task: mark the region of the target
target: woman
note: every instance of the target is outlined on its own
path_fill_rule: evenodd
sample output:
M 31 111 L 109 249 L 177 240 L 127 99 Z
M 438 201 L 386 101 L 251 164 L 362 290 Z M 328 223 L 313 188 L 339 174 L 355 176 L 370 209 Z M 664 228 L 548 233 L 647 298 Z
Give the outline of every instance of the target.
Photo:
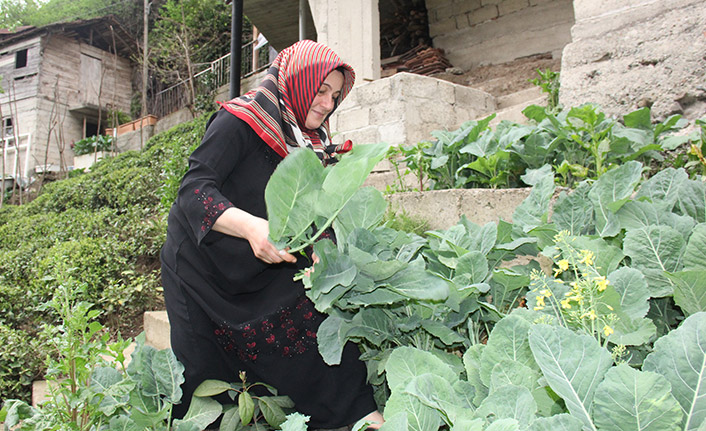
M 205 378 L 236 382 L 240 371 L 245 371 L 249 383 L 266 382 L 293 399 L 298 411 L 311 417 L 309 424 L 311 428 L 333 428 L 347 426 L 364 417 L 371 421 L 383 421 L 373 400 L 371 388 L 365 383 L 366 371 L 355 345 L 347 345 L 340 366 L 328 367 L 319 355 L 316 342 L 316 332 L 324 316 L 317 312 L 304 293 L 303 284 L 292 281 L 295 274 L 311 264 L 307 259 L 278 249 L 270 242 L 264 195 L 266 185 L 277 164 L 294 148 L 305 147 L 315 151 L 324 164 L 333 162 L 337 153 L 349 149 L 331 145 L 327 119 L 352 88 L 355 72 L 326 46 L 310 41 L 300 41 L 278 55 L 260 87 L 243 96 L 222 104 L 222 109 L 210 119 L 202 143 L 189 158 L 189 169 L 182 181 L 178 196 L 169 214 L 167 240 L 161 253 L 163 282 L 166 306 L 170 322 L 172 349 L 185 367 L 184 403 L 175 409 L 177 418 L 185 413 L 194 390 Z

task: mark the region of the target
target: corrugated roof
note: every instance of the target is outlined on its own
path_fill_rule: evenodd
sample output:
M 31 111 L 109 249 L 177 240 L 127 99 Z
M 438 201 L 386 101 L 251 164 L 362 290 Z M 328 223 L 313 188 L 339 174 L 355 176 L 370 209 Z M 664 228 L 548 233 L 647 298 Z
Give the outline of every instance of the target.
M 122 26 L 111 16 L 92 19 L 50 24 L 42 27 L 26 26 L 18 28 L 14 31 L 0 30 L 0 49 L 28 38 L 51 33 L 61 33 L 68 37 L 78 39 L 109 52 L 113 52 L 113 37 L 117 52 L 121 57 L 130 58 L 137 53 L 137 43 Z

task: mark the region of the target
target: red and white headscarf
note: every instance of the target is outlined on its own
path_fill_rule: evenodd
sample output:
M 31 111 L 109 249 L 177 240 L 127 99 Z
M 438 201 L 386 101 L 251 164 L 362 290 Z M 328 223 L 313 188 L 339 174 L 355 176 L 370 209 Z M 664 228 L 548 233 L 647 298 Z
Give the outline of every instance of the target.
M 328 116 L 319 129 L 313 130 L 305 128 L 306 117 L 318 91 L 328 74 L 337 68 L 344 73 L 344 84 L 335 106 L 337 107 L 350 91 L 355 79 L 355 73 L 351 66 L 341 61 L 337 54 L 325 45 L 308 40 L 303 40 L 281 51 L 273 63 L 260 86 L 242 96 L 220 104 L 222 108 L 243 120 L 280 156 L 285 157 L 293 147 L 308 147 L 313 149 L 325 164 L 334 159 L 336 154 L 349 151 L 351 146 L 350 141 L 338 146 L 332 145 L 328 123 Z

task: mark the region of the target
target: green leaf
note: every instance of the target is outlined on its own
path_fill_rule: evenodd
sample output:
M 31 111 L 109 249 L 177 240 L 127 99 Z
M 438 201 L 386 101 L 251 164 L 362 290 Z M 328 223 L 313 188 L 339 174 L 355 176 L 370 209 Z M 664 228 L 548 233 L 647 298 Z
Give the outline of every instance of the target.
M 592 404 L 597 386 L 613 362 L 610 353 L 599 345 L 597 341 L 590 336 L 577 334 L 566 328 L 541 324 L 531 327 L 529 334 L 529 342 L 536 361 L 553 391 L 563 399 L 570 413 L 577 418 L 581 420 L 585 429 L 596 430 L 591 417 Z
M 623 260 L 625 256 L 620 248 L 612 244 L 601 238 L 592 239 L 584 236 L 580 236 L 575 239 L 574 243 L 574 247 L 581 250 L 585 249 L 593 252 L 595 256 L 595 266 L 599 274 L 605 276 L 616 269 Z
M 325 362 L 329 365 L 335 365 L 340 364 L 343 349 L 347 339 L 347 334 L 350 327 L 347 321 L 339 317 L 330 314 L 321 324 L 317 332 L 318 350 Z
M 691 180 L 687 180 L 681 186 L 678 195 L 677 206 L 682 214 L 688 215 L 694 219 L 698 223 L 702 223 L 706 222 L 706 185 L 703 181 Z
M 384 282 L 392 291 L 408 298 L 413 299 L 432 301 L 443 301 L 448 297 L 449 289 L 446 281 L 439 277 L 429 273 L 421 267 L 410 265 L 408 269 L 397 273 Z
M 484 431 L 517 431 L 521 430 L 519 422 L 513 418 L 505 418 L 503 419 L 499 419 L 490 424 Z
M 268 211 L 268 218 L 270 237 L 276 244 L 288 237 L 297 236 L 312 224 L 315 216 L 314 207 L 315 197 L 322 184 L 324 168 L 314 152 L 306 149 L 301 149 L 291 153 L 280 162 L 269 180 L 265 190 L 265 199 Z
M 475 344 L 466 350 L 463 356 L 463 361 L 468 383 L 472 385 L 475 389 L 475 396 L 473 400 L 473 405 L 479 405 L 489 392 L 488 386 L 483 383 L 481 377 L 481 360 L 483 351 L 487 345 L 481 344 Z
M 647 198 L 653 203 L 659 206 L 662 210 L 671 211 L 678 199 L 680 190 L 682 186 L 688 179 L 688 174 L 682 169 L 675 169 L 670 167 L 660 171 L 643 183 L 635 196 L 635 200 L 642 198 Z
M 672 393 L 681 406 L 684 416 L 681 429 L 686 431 L 698 429 L 706 420 L 706 313 L 700 312 L 690 316 L 675 330 L 657 340 L 654 344 L 653 352 L 646 357 L 643 366 L 643 371 L 652 371 L 664 376 L 672 384 Z
M 526 431 L 582 431 L 582 422 L 573 416 L 564 413 L 548 417 L 541 417 L 536 419 Z
M 309 417 L 301 414 L 302 413 L 295 412 L 287 415 L 287 420 L 282 424 L 281 429 L 283 431 L 307 431 L 307 427 L 306 423 L 309 421 Z
M 599 429 L 607 431 L 674 431 L 679 430 L 682 417 L 681 407 L 671 393 L 671 386 L 664 376 L 651 372 L 636 370 L 626 364 L 622 364 L 609 370 L 596 390 L 594 405 L 594 422 Z
M 682 310 L 686 316 L 694 314 L 701 311 L 706 311 L 706 270 L 699 270 L 697 271 L 684 271 L 672 273 L 667 273 L 667 277 L 674 283 L 674 293 L 673 298 L 675 302 Z
M 155 352 L 152 358 L 152 365 L 157 386 L 157 392 L 172 404 L 180 402 L 182 395 L 181 384 L 185 382 L 184 375 L 184 367 L 177 359 L 171 349 L 166 349 Z
M 628 267 L 623 267 L 607 275 L 611 287 L 618 293 L 620 310 L 628 317 L 632 319 L 641 318 L 645 316 L 649 310 L 649 305 L 648 300 L 650 297 L 647 287 L 647 283 L 643 275 L 639 270 Z
M 321 186 L 321 193 L 316 203 L 318 215 L 328 218 L 335 216 L 336 212 L 343 208 L 347 203 L 354 196 L 376 164 L 385 156 L 389 147 L 387 143 L 356 145 L 353 150 L 341 157 L 340 161 L 331 167 L 327 168 L 327 172 Z
M 682 266 L 682 258 L 686 245 L 684 238 L 679 232 L 672 228 L 665 226 L 658 225 L 642 229 L 628 231 L 625 237 L 623 245 L 625 254 L 630 257 L 633 268 L 642 271 L 648 282 L 651 297 L 660 297 L 672 294 L 673 287 L 663 272 L 674 272 L 680 270 Z
M 616 213 L 621 227 L 627 231 L 646 228 L 652 225 L 662 225 L 669 226 L 680 232 L 684 237 L 688 237 L 691 233 L 694 227 L 695 221 L 689 216 L 685 216 L 676 214 L 670 211 L 665 210 L 657 205 L 650 202 L 642 201 L 629 201 Z
M 401 413 L 406 413 L 407 418 L 408 427 L 403 429 L 411 431 L 437 431 L 441 423 L 441 417 L 437 410 L 423 404 L 418 398 L 403 392 L 393 390 L 392 394 L 387 401 L 385 405 L 384 417 L 396 416 Z
M 480 283 L 485 281 L 488 274 L 488 262 L 484 254 L 479 251 L 470 251 L 459 258 L 457 262 L 454 278 L 454 282 L 460 285 L 465 286 Z
M 567 230 L 573 235 L 580 235 L 585 234 L 591 231 L 594 217 L 593 206 L 589 198 L 588 194 L 590 187 L 587 182 L 581 182 L 575 190 L 568 194 L 563 191 L 560 193 L 553 207 L 552 221 L 556 226 L 558 230 Z
M 489 392 L 492 393 L 499 388 L 509 385 L 524 387 L 531 391 L 535 389 L 540 375 L 539 370 L 531 368 L 517 361 L 507 360 L 503 360 L 492 367 Z
M 245 425 L 249 424 L 253 419 L 255 409 L 255 405 L 251 395 L 247 392 L 241 392 L 239 395 L 237 400 L 238 404 L 239 415 L 242 423 Z
M 447 346 L 451 346 L 455 344 L 462 343 L 465 339 L 456 332 L 446 326 L 441 322 L 429 320 L 425 320 L 420 323 L 423 329 Z
M 330 293 L 335 287 L 339 286 L 350 287 L 355 279 L 357 274 L 357 267 L 349 256 L 337 252 L 336 248 L 330 240 L 321 240 L 316 243 L 314 247 L 314 253 L 319 256 L 320 262 L 315 267 L 315 271 L 310 275 L 311 291 L 311 297 L 315 304 L 317 303 L 319 298 L 326 294 Z
M 145 429 L 143 427 L 139 427 L 131 418 L 125 415 L 117 416 L 111 418 L 109 422 L 109 429 L 112 431 L 142 431 Z
M 535 418 L 537 406 L 532 395 L 529 390 L 525 387 L 510 385 L 505 385 L 490 393 L 478 408 L 476 412 L 476 417 L 486 418 L 490 416 L 500 419 L 514 419 L 521 424 L 530 424 Z
M 652 130 L 651 116 L 649 107 L 643 107 L 628 114 L 623 116 L 624 123 L 626 127 L 647 130 Z
M 209 379 L 204 381 L 196 388 L 194 392 L 194 396 L 201 397 L 205 397 L 214 396 L 220 394 L 229 390 L 233 389 L 231 384 L 223 381 L 217 380 Z
M 240 425 L 240 421 L 239 410 L 237 405 L 230 405 L 224 409 L 222 418 L 220 424 L 219 431 L 236 431 Z
M 512 217 L 513 223 L 521 228 L 524 232 L 528 232 L 532 229 L 544 224 L 549 208 L 550 199 L 555 190 L 553 173 L 550 166 L 548 170 L 543 168 L 529 171 L 523 178 L 524 182 L 530 181 L 533 185 L 528 197 L 514 210 Z
M 653 321 L 648 318 L 641 318 L 631 319 L 626 316 L 619 314 L 619 318 L 615 323 L 613 327 L 614 333 L 608 337 L 608 341 L 614 344 L 632 346 L 640 346 L 649 342 L 656 335 L 656 327 Z
M 706 270 L 706 223 L 701 223 L 695 227 L 688 241 L 684 255 L 684 270 Z
M 532 352 L 530 348 L 528 337 L 528 332 L 531 325 L 526 319 L 522 318 L 514 314 L 505 317 L 498 322 L 490 333 L 486 347 L 483 352 L 481 360 L 481 379 L 486 386 L 490 387 L 492 371 L 495 365 L 503 361 L 517 362 L 530 368 L 536 368 Z
M 382 220 L 387 208 L 387 202 L 381 192 L 371 187 L 366 187 L 358 190 L 353 196 L 345 205 L 334 221 L 333 225 L 336 232 L 336 236 L 339 241 L 344 241 L 355 228 L 371 229 L 377 226 Z
M 397 347 L 391 354 L 387 362 L 386 367 L 388 385 L 393 392 L 403 390 L 410 381 L 415 377 L 424 374 L 429 373 L 437 375 L 445 379 L 451 385 L 459 378 L 449 365 L 429 352 L 410 347 Z
M 388 417 L 390 415 L 385 415 L 385 422 L 380 429 L 380 431 L 391 431 L 408 430 L 407 411 L 400 411 L 395 414 Z
M 415 377 L 408 383 L 403 392 L 415 397 L 425 405 L 451 416 L 454 422 L 458 409 L 462 408 L 461 404 L 461 400 L 447 380 L 437 375 L 427 373 Z
M 617 235 L 620 229 L 615 213 L 625 202 L 631 195 L 640 179 L 642 170 L 642 166 L 639 162 L 631 161 L 620 166 L 605 173 L 598 179 L 589 192 L 589 197 L 593 204 L 596 217 L 596 228 L 599 234 L 603 237 L 611 237 Z
M 271 397 L 263 396 L 264 397 L 259 397 L 258 402 L 259 407 L 267 423 L 271 426 L 275 428 L 279 428 L 282 423 L 286 421 L 286 414 L 282 409 Z
M 205 429 L 221 415 L 222 411 L 222 405 L 217 401 L 207 397 L 199 397 L 193 396 L 187 412 L 183 419 L 175 421 L 176 425 L 184 424 L 188 424 L 191 426 L 195 426 L 197 430 L 201 430 Z
M 132 379 L 125 379 L 120 371 L 109 367 L 100 367 L 95 369 L 91 377 L 90 388 L 97 394 L 102 394 L 99 410 L 107 416 L 111 416 L 117 408 L 124 406 L 129 400 L 129 392 L 135 388 L 136 384 Z

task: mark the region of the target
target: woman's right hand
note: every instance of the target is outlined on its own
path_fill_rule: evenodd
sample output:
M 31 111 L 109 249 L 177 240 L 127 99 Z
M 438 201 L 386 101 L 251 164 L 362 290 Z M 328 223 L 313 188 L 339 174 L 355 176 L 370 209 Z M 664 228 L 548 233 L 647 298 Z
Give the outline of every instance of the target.
M 269 225 L 267 220 L 253 215 L 237 208 L 231 207 L 224 211 L 216 220 L 212 228 L 219 232 L 245 239 L 249 242 L 254 255 L 259 259 L 268 264 L 277 264 L 283 262 L 295 263 L 298 258 L 284 250 L 278 250 L 269 240 Z

